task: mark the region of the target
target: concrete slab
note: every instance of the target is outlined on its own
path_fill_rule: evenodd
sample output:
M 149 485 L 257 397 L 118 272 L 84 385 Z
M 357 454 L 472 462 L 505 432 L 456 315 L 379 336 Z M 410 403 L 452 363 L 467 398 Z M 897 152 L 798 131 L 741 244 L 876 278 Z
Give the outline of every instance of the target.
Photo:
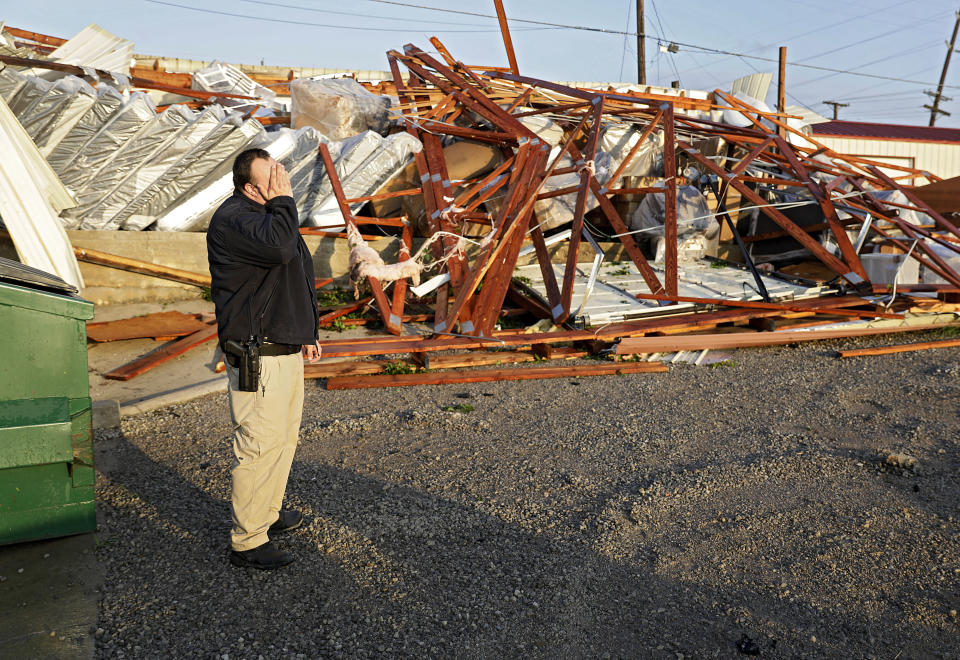
M 94 653 L 94 635 L 97 625 L 99 590 L 103 581 L 102 570 L 95 557 L 95 533 L 0 547 L 0 589 L 3 613 L 0 617 L 0 658 L 35 658 L 68 659 L 91 658 Z
M 226 374 L 216 374 L 214 369 L 219 358 L 217 343 L 212 341 L 197 347 L 180 356 L 128 381 L 117 381 L 104 378 L 104 374 L 167 344 L 151 339 L 138 339 L 88 344 L 89 377 L 91 396 L 95 402 L 118 402 L 120 417 L 145 413 L 212 393 L 225 391 L 227 387 Z M 213 303 L 202 300 L 184 300 L 167 304 L 145 303 L 96 306 L 94 322 L 109 321 L 162 311 L 180 311 L 186 313 L 213 312 Z M 382 329 L 373 332 L 360 325 L 343 331 L 320 331 L 321 340 L 328 338 L 359 338 L 382 333 Z M 426 332 L 425 328 L 419 329 L 409 324 L 404 332 Z

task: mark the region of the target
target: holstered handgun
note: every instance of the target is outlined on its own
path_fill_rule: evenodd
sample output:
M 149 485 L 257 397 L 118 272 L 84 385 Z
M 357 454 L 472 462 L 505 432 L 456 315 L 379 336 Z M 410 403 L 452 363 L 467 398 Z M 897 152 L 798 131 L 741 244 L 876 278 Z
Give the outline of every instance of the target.
M 230 361 L 231 365 L 236 367 L 239 372 L 239 379 L 238 390 L 246 392 L 253 392 L 257 391 L 259 383 L 261 356 L 259 342 L 252 338 L 244 342 L 238 342 L 234 340 L 226 340 L 224 347 L 227 356 L 231 356 L 235 359 Z

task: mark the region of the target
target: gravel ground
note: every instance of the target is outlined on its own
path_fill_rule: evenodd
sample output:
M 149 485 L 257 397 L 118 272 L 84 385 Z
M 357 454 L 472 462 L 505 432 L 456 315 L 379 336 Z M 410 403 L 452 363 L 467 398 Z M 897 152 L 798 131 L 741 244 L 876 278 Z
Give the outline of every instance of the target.
M 835 348 L 896 342 L 889 338 L 738 351 L 733 367 L 674 366 L 669 374 L 330 392 L 309 381 L 301 444 L 291 474 L 287 504 L 305 511 L 310 525 L 279 540 L 298 560 L 279 572 L 254 572 L 228 565 L 230 426 L 224 394 L 124 420 L 122 431 L 97 432 L 101 526 L 97 551 L 106 571 L 97 636 L 97 657 L 475 657 L 730 658 L 757 651 L 761 657 L 960 658 L 960 382 L 960 349 L 845 360 L 833 358 Z M 459 403 L 475 407 L 470 413 L 442 410 Z

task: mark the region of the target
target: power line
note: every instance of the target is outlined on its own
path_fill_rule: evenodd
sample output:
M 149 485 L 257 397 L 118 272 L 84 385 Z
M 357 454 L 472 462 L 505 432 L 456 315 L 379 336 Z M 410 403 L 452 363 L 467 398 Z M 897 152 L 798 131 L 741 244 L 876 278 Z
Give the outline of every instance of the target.
M 822 26 L 772 42 L 762 46 L 745 51 L 751 53 L 762 51 L 780 44 L 784 44 L 796 39 L 815 34 L 821 33 L 826 30 L 832 29 L 853 21 L 872 16 L 891 8 L 913 3 L 920 0 L 908 0 L 905 2 L 898 0 L 898 1 L 886 6 L 871 11 L 867 13 L 855 16 L 839 21 L 833 22 L 826 26 Z M 716 64 L 733 58 L 733 56 L 714 62 Z
M 456 22 L 386 16 L 333 10 L 274 2 L 263 0 L 239 0 L 239 1 L 260 6 L 264 5 L 312 12 L 325 14 L 340 15 L 376 19 L 380 19 L 407 22 L 465 26 L 482 27 L 488 27 L 485 25 L 476 23 Z
M 851 43 L 846 43 L 841 46 L 806 57 L 798 61 L 804 62 L 841 51 L 849 48 L 861 45 L 865 43 L 897 33 L 901 33 L 905 30 L 932 22 L 940 18 L 944 15 L 944 11 L 939 13 L 916 22 L 903 26 L 901 26 L 889 31 Z
M 655 1 L 651 0 L 651 2 L 660 32 L 660 34 L 666 37 L 666 33 L 660 17 L 658 9 Z M 680 75 L 676 65 L 675 59 L 670 52 L 668 59 L 675 74 L 679 85 L 680 82 Z
M 623 40 L 622 53 L 619 73 L 618 77 L 619 81 L 623 79 L 623 71 L 627 49 L 627 43 L 628 37 L 624 34 Z M 627 12 L 626 23 L 629 27 L 634 1 L 632 0 L 627 0 Z
M 855 75 L 854 70 L 896 58 L 907 52 L 915 53 L 927 50 L 939 44 L 939 40 L 925 44 L 919 47 L 912 46 L 897 52 L 890 54 L 878 59 L 853 67 L 848 73 Z M 818 82 L 836 75 L 836 73 L 832 73 L 824 76 L 819 76 L 815 78 L 800 82 L 795 84 L 794 87 L 800 87 L 814 82 Z
M 416 30 L 412 28 L 378 28 L 366 26 L 356 26 L 328 24 L 260 16 L 256 16 L 231 12 L 183 5 L 163 0 L 143 0 L 146 2 L 211 14 L 262 21 L 302 26 L 378 32 L 396 32 L 409 33 Z M 477 33 L 482 32 L 499 32 L 499 29 L 492 29 L 488 30 L 478 29 L 463 30 L 459 29 L 442 29 L 437 32 Z M 538 28 L 520 28 L 525 31 L 549 29 L 557 29 L 548 27 Z
M 511 22 L 532 24 L 557 28 L 595 32 L 605 34 L 635 36 L 641 36 L 646 39 L 659 40 L 664 38 L 647 33 L 639 34 L 635 32 L 604 28 L 571 25 L 530 19 L 510 18 Z M 911 80 L 877 74 L 857 73 L 835 68 L 796 62 L 787 62 L 791 66 L 868 78 L 928 86 L 937 85 L 934 82 Z M 728 50 L 702 46 L 695 44 L 672 40 L 677 45 L 695 49 L 700 52 L 752 59 L 757 61 L 770 62 L 779 64 L 779 59 L 752 55 Z M 488 18 L 496 18 L 496 16 L 484 13 L 434 7 L 392 0 L 366 0 L 371 2 L 450 13 Z M 960 89 L 957 85 L 944 86 L 954 89 Z

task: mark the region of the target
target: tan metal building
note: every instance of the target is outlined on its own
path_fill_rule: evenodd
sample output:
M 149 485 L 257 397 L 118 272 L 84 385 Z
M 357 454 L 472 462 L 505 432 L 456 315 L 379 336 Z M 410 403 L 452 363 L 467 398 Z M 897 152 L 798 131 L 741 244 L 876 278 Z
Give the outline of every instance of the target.
M 926 171 L 945 179 L 960 175 L 960 129 L 901 125 L 846 121 L 828 121 L 811 125 L 812 137 L 817 141 L 838 152 Z M 912 182 L 916 185 L 927 183 L 925 178 Z

